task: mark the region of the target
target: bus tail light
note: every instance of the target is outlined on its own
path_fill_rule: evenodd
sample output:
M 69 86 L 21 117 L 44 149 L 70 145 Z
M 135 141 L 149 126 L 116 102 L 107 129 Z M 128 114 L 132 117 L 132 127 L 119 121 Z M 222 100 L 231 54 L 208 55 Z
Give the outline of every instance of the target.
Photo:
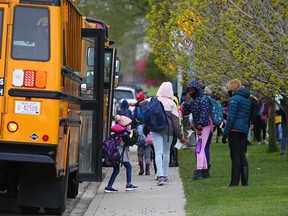
M 24 87 L 34 87 L 35 81 L 35 72 L 37 71 L 31 70 L 24 70 L 24 78 L 23 83 L 24 81 Z
M 8 123 L 7 126 L 8 131 L 13 133 L 17 131 L 18 129 L 18 124 L 15 122 L 12 121 Z
M 47 72 L 45 71 L 28 70 L 16 69 L 13 72 L 12 86 L 20 87 L 35 88 L 33 87 L 40 88 L 46 88 L 47 76 Z

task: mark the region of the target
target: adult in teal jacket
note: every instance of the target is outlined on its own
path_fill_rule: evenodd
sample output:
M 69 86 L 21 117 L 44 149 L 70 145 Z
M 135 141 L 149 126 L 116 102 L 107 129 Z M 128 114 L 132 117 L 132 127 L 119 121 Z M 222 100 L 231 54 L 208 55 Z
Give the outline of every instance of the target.
M 228 138 L 229 147 L 230 151 L 230 157 L 232 162 L 231 179 L 229 186 L 238 186 L 241 177 L 242 186 L 248 186 L 248 162 L 245 155 L 245 144 L 249 128 L 251 103 L 249 99 L 250 94 L 249 90 L 244 88 L 239 80 L 233 79 L 228 82 L 226 86 L 227 90 L 230 97 L 228 104 L 228 115 L 224 131 L 222 140 L 223 144 L 227 143 L 226 139 Z

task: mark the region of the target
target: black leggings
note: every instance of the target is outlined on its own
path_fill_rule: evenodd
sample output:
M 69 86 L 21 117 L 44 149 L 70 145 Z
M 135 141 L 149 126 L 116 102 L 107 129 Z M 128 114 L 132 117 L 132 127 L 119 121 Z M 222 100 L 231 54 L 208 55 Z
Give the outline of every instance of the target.
M 228 139 L 229 146 L 230 152 L 230 158 L 232 162 L 231 179 L 230 185 L 234 186 L 239 185 L 240 177 L 242 178 L 243 168 L 248 169 L 248 162 L 245 155 L 245 142 L 247 138 L 247 134 L 246 133 L 234 132 L 230 132 Z

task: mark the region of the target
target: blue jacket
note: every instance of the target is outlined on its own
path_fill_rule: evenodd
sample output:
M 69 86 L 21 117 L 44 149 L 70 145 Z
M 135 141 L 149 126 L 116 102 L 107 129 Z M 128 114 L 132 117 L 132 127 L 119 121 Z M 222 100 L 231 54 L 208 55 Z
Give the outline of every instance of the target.
M 224 136 L 229 136 L 230 131 L 235 131 L 244 133 L 248 133 L 250 120 L 251 102 L 249 98 L 250 94 L 249 90 L 244 88 L 239 88 L 230 99 L 228 103 L 228 115 L 224 131 Z
M 208 97 L 203 97 L 205 96 L 201 88 L 200 84 L 196 81 L 191 81 L 188 85 L 187 89 L 192 87 L 198 89 L 198 92 L 196 96 L 192 101 L 192 102 L 188 104 L 184 103 L 183 106 L 183 111 L 184 115 L 188 115 L 191 113 L 192 113 L 193 119 L 193 123 L 195 127 L 198 125 L 202 125 L 203 127 L 211 124 L 211 122 L 209 116 L 209 110 L 210 106 Z

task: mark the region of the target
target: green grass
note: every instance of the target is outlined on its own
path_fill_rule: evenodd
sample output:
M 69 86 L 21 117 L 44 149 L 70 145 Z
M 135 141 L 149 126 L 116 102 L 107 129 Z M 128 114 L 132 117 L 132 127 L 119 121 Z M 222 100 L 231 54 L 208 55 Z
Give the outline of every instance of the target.
M 273 215 L 277 216 L 288 215 L 288 165 L 286 156 L 280 156 L 279 152 L 273 153 L 268 153 L 268 145 L 258 145 L 252 142 L 252 146 L 248 146 L 249 180 L 249 186 L 245 187 L 241 186 L 237 187 L 225 187 L 230 181 L 231 164 L 228 146 L 221 143 L 212 142 L 211 147 L 211 166 L 210 173 L 211 177 L 207 179 L 195 181 L 191 179 L 194 170 L 196 161 L 194 149 L 184 150 L 179 150 L 180 175 L 182 179 L 186 200 L 186 216 L 193 216 L 202 215 L 209 216 L 251 216 Z

